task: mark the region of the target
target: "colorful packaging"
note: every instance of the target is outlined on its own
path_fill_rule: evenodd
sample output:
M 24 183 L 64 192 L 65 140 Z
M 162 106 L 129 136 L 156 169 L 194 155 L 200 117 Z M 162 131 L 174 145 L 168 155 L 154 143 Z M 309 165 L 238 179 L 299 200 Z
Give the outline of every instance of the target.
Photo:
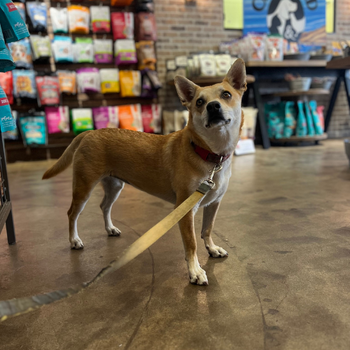
M 142 79 L 142 83 L 141 96 L 147 98 L 156 98 L 157 96 L 156 91 L 153 89 L 152 84 L 146 73 L 145 69 L 144 71 L 141 72 Z
M 13 2 L 13 3 L 16 7 L 19 13 L 20 14 L 23 21 L 26 22 L 26 16 L 25 5 L 23 3 L 19 2 Z
M 16 68 L 21 68 L 30 69 L 33 67 L 32 63 L 32 59 L 30 43 L 28 37 L 17 42 L 11 43 L 9 45 L 9 50 L 10 48 L 11 55 L 16 66 Z
M 307 123 L 304 111 L 303 110 L 303 101 L 298 101 L 297 104 L 298 108 L 297 127 L 296 132 L 296 136 L 301 137 L 303 137 L 307 135 Z
M 154 104 L 150 105 L 141 105 L 142 120 L 144 132 L 151 133 L 161 133 L 161 105 L 159 104 Z
M 150 81 L 153 89 L 157 91 L 158 90 L 162 87 L 162 85 L 159 79 L 158 74 L 156 71 L 147 69 L 143 71 L 146 74 Z
M 36 76 L 35 81 L 36 79 L 36 87 L 37 85 L 39 104 L 42 105 L 53 105 L 58 104 L 60 103 L 59 82 L 58 77 L 54 76 Z
M 135 30 L 136 34 L 137 41 L 146 40 L 157 41 L 156 26 L 155 17 L 153 13 L 144 12 L 140 12 L 136 14 L 135 22 L 136 32 Z
M 0 73 L 0 85 L 4 91 L 7 96 L 8 100 L 10 104 L 13 104 L 13 77 L 12 72 L 7 72 L 3 73 Z
M 11 55 L 9 50 L 6 48 L 0 51 L 0 72 L 6 72 L 12 70 L 16 67 L 15 63 L 14 63 Z
M 116 65 L 137 63 L 137 61 L 135 43 L 133 40 L 126 39 L 124 40 L 116 40 L 115 43 L 115 63 Z
M 138 131 L 143 131 L 141 108 L 140 104 L 136 104 L 132 105 L 126 105 L 120 106 L 118 107 L 119 111 L 119 127 L 123 129 L 126 129 Z
M 94 61 L 94 56 L 92 39 L 90 38 L 77 38 L 75 39 L 75 43 L 73 46 L 74 62 L 81 63 L 93 63 Z
M 91 14 L 92 30 L 95 33 L 109 33 L 111 28 L 110 19 L 110 10 L 109 6 L 91 6 L 90 9 Z
M 54 36 L 54 39 L 52 43 L 52 47 L 54 55 L 55 61 L 56 62 L 73 62 L 73 49 L 72 38 L 67 36 Z
M 100 77 L 99 70 L 96 68 L 82 68 L 78 70 L 77 71 L 78 92 L 80 93 L 96 93 L 101 91 Z
M 14 96 L 14 97 L 19 98 L 25 98 L 36 99 L 37 95 L 37 92 L 35 84 L 35 75 L 34 71 L 30 70 L 14 70 L 13 73 Z
M 46 121 L 47 119 L 48 132 L 49 134 L 60 133 L 67 133 L 70 131 L 69 120 L 69 110 L 67 106 L 60 106 L 58 107 L 46 107 L 45 109 Z
M 54 34 L 63 33 L 68 33 L 68 13 L 67 8 L 55 8 L 51 7 L 50 10 L 50 15 L 52 24 L 53 32 Z
M 320 124 L 323 131 L 325 127 L 324 116 L 323 111 L 325 107 L 323 106 L 317 106 L 317 112 L 320 122 Z
M 113 63 L 113 44 L 112 40 L 108 39 L 94 39 L 94 51 L 95 63 Z
M 18 140 L 19 137 L 18 132 L 17 124 L 18 112 L 13 110 L 12 112 L 13 122 L 16 127 L 12 130 L 9 130 L 5 132 L 2 134 L 3 138 L 3 139 L 10 140 Z
M 76 134 L 89 130 L 93 130 L 93 125 L 92 112 L 91 108 L 79 108 L 75 109 L 72 109 L 72 120 L 73 132 Z
M 266 47 L 266 60 L 271 61 L 282 61 L 283 59 L 283 52 L 284 48 L 283 47 L 283 37 L 273 36 L 267 36 L 265 45 Z
M 284 128 L 284 132 L 283 137 L 288 138 L 292 136 L 293 135 L 296 128 L 296 111 L 295 106 L 294 108 L 295 103 L 291 101 L 287 101 L 285 104 L 285 109 Z
M 33 2 L 26 2 L 27 10 L 30 19 L 33 27 L 34 31 L 39 32 L 46 32 L 47 28 L 47 7 L 45 2 L 42 2 L 37 1 Z
M 112 27 L 113 35 L 113 40 L 124 39 L 134 39 L 134 14 L 130 12 L 115 12 L 111 14 Z
M 216 56 L 215 54 L 216 71 L 216 75 L 219 76 L 225 76 L 229 70 L 231 66 L 231 56 L 228 54 L 217 54 Z
M 264 60 L 265 48 L 265 39 L 266 35 L 263 34 L 249 33 L 247 37 L 248 41 L 250 45 L 250 50 L 248 56 L 248 60 L 253 61 L 262 61 Z
M 16 124 L 14 119 L 12 116 L 10 105 L 6 95 L 3 89 L 0 86 L 0 126 L 1 132 L 5 132 L 16 128 Z
M 315 100 L 311 100 L 310 102 L 309 100 L 309 105 L 312 117 L 316 135 L 322 135 L 323 133 L 323 127 L 321 123 L 321 121 L 317 112 L 317 103 Z
M 141 75 L 139 71 L 120 71 L 119 74 L 120 83 L 121 91 L 121 96 L 123 97 L 140 96 L 141 92 Z
M 119 70 L 115 68 L 110 68 L 112 69 L 100 69 L 101 88 L 101 92 L 104 93 L 117 93 L 120 91 L 119 76 Z
M 307 126 L 307 131 L 308 131 L 307 135 L 310 136 L 314 136 L 315 134 L 315 129 L 313 120 L 309 106 L 310 105 L 306 102 L 304 102 L 305 113 Z
M 155 54 L 154 43 L 153 41 L 141 41 L 137 43 L 136 44 L 137 56 L 138 62 L 138 66 L 139 70 L 142 70 L 146 68 L 153 70 L 155 70 L 156 56 Z
M 110 128 L 118 128 L 119 126 L 119 122 L 118 113 L 119 115 L 118 107 L 106 107 L 108 106 L 104 107 L 93 108 L 93 114 L 95 129 Z
M 89 8 L 83 6 L 77 5 L 72 5 L 67 8 L 68 12 L 68 16 L 69 28 L 70 33 L 75 33 L 88 34 L 89 32 L 90 15 Z
M 45 119 L 45 115 L 41 115 L 39 111 L 39 113 L 33 116 L 27 116 L 19 118 L 19 124 L 22 135 L 23 141 L 26 146 L 35 145 L 47 145 L 47 132 Z
M 3 33 L 4 38 L 6 43 L 14 42 L 25 38 L 30 36 L 29 31 L 28 33 L 27 27 L 16 7 L 11 1 L 7 0 L 0 0 L 0 21 Z
M 33 50 L 33 60 L 46 60 L 52 56 L 50 38 L 47 36 L 31 35 L 30 39 L 32 48 Z
M 61 93 L 72 94 L 76 94 L 76 73 L 73 71 L 57 71 L 57 75 L 59 80 L 59 88 Z

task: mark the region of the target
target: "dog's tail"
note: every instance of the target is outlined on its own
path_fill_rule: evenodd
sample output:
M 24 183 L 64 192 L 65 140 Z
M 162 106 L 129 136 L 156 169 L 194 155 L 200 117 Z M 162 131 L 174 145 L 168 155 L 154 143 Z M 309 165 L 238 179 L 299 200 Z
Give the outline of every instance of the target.
M 57 175 L 67 169 L 72 162 L 74 154 L 76 150 L 80 144 L 82 140 L 87 134 L 91 132 L 92 131 L 87 131 L 82 133 L 76 137 L 74 139 L 64 152 L 62 155 L 54 165 L 45 172 L 42 178 L 43 179 L 48 179 L 53 177 Z

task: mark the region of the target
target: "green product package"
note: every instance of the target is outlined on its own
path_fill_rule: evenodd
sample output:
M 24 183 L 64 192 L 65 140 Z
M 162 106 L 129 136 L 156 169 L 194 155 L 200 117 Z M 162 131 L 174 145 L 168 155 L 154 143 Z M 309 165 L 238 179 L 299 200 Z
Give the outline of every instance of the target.
M 305 115 L 303 109 L 303 101 L 299 101 L 297 102 L 298 108 L 297 127 L 296 132 L 296 136 L 301 137 L 303 137 L 307 135 L 307 124 Z
M 77 38 L 76 37 L 74 47 L 73 45 L 74 62 L 81 63 L 93 63 L 94 61 L 93 42 L 92 38 Z
M 315 130 L 313 122 L 312 117 L 308 103 L 309 102 L 306 102 L 304 103 L 306 119 L 307 127 L 307 135 L 310 136 L 314 136 L 315 134 Z
M 92 109 L 90 108 L 77 108 L 72 110 L 71 112 L 73 131 L 76 135 L 82 132 L 89 130 L 93 130 L 93 126 Z
M 285 103 L 285 113 L 284 126 L 284 130 L 283 137 L 288 138 L 292 136 L 294 132 L 296 125 L 296 113 L 295 106 L 294 108 L 295 103 L 291 101 L 289 101 Z
M 323 127 L 322 129 L 320 118 L 317 112 L 317 102 L 314 100 L 310 101 L 309 100 L 309 104 L 311 112 L 314 125 L 315 129 L 316 135 L 322 135 L 323 133 Z

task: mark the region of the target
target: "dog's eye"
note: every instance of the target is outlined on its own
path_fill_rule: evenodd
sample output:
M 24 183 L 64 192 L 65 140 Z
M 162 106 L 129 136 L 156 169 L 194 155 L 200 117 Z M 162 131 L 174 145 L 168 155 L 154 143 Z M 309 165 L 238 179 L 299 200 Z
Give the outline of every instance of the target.
M 226 91 L 225 90 L 222 94 L 222 97 L 226 99 L 231 98 L 231 96 L 230 92 Z
M 196 101 L 196 106 L 200 107 L 201 106 L 204 104 L 204 100 L 200 98 Z

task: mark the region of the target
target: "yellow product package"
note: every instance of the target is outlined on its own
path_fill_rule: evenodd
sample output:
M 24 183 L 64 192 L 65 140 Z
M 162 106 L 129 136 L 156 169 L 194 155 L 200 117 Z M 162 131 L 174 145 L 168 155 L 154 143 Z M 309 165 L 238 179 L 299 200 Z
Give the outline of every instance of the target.
M 119 74 L 121 92 L 121 96 L 124 97 L 129 97 L 140 96 L 141 92 L 141 76 L 140 71 L 133 71 L 129 70 L 131 71 L 120 71 Z
M 119 76 L 119 70 L 115 68 L 112 68 L 108 69 L 100 69 L 101 87 L 101 92 L 104 93 L 117 93 L 120 91 Z

